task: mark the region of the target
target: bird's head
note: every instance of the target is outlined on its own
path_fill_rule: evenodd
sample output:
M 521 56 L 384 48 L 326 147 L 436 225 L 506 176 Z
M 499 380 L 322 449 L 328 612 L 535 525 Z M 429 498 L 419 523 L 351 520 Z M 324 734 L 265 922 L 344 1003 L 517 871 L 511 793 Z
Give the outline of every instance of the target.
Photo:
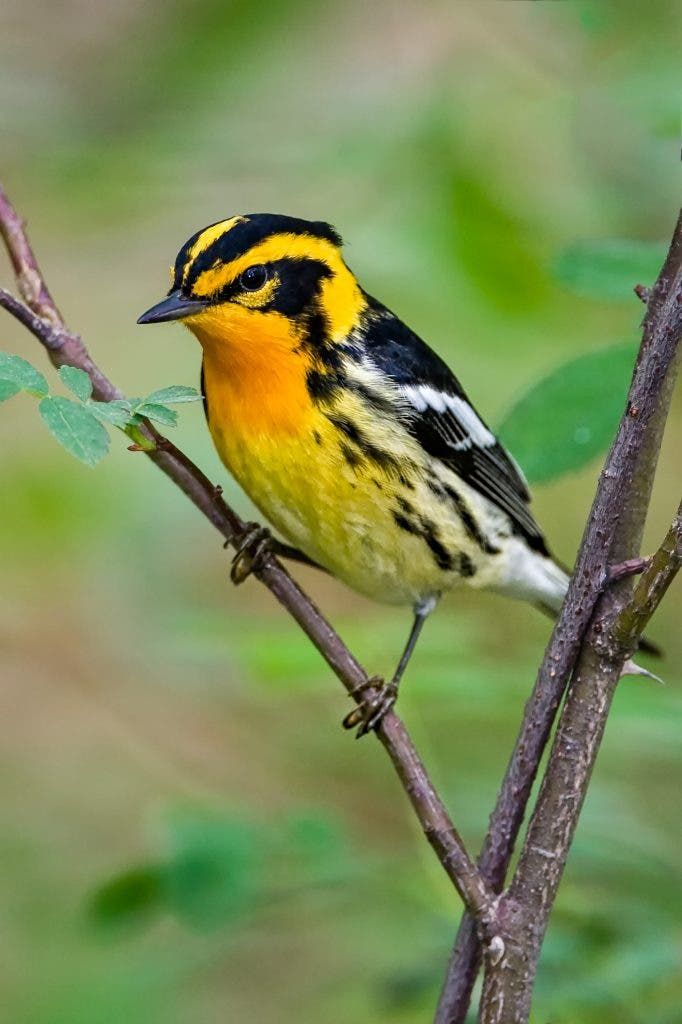
M 168 296 L 145 312 L 137 322 L 141 324 L 182 320 L 204 344 L 252 344 L 255 337 L 281 336 L 286 331 L 291 338 L 316 320 L 318 331 L 324 332 L 327 341 L 339 340 L 349 332 L 366 300 L 341 255 L 341 236 L 328 224 L 272 214 L 251 214 L 223 220 L 197 232 L 181 248 L 171 272 L 172 282 Z

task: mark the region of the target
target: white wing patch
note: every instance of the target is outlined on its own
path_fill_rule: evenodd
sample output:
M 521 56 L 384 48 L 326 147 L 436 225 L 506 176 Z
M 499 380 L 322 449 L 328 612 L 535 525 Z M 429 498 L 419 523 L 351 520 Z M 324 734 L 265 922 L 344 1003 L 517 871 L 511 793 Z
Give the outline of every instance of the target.
M 445 395 L 446 404 L 467 430 L 473 442 L 481 447 L 489 447 L 496 444 L 496 438 L 489 429 L 485 426 L 471 406 L 461 397 Z
M 424 413 L 428 408 L 442 415 L 449 413 L 453 415 L 467 436 L 452 445 L 457 450 L 465 450 L 474 445 L 482 448 L 491 447 L 496 444 L 496 438 L 489 429 L 485 426 L 469 403 L 465 399 L 438 390 L 427 385 L 410 385 L 399 388 L 402 394 L 418 413 Z

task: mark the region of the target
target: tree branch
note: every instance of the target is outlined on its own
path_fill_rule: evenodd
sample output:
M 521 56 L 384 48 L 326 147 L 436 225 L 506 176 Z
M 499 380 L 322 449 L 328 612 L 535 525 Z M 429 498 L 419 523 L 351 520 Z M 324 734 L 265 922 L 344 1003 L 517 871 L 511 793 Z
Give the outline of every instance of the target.
M 394 766 L 428 840 L 464 902 L 478 922 L 483 935 L 489 935 L 494 924 L 494 901 L 492 893 L 467 851 L 431 781 L 404 725 L 394 711 L 389 711 L 376 731 Z M 95 398 L 106 402 L 124 397 L 94 362 L 79 337 L 68 330 L 51 296 L 30 245 L 23 223 L 0 186 L 0 229 L 26 306 L 5 290 L 0 289 L 0 305 L 31 331 L 46 349 L 54 366 L 71 365 L 84 370 L 91 377 Z M 372 694 L 367 674 L 316 607 L 275 557 L 271 554 L 254 572 L 297 622 L 356 701 Z M 221 492 L 186 455 L 146 421 L 140 431 L 148 447 L 144 447 L 145 454 L 178 486 L 230 544 L 237 545 L 243 536 L 245 524 L 223 499 Z
M 633 594 L 614 618 L 611 609 L 599 610 L 587 636 L 566 700 L 548 764 L 513 882 L 500 902 L 500 914 L 503 925 L 505 953 L 496 966 L 485 973 L 480 1019 L 487 1024 L 514 1024 L 528 1020 L 532 987 L 543 938 L 601 743 L 613 697 L 625 663 L 636 648 L 637 641 L 682 564 L 682 503 L 667 535 Z
M 611 630 L 613 642 L 627 651 L 634 651 L 637 641 L 682 565 L 682 501 L 669 531 L 657 553 L 648 562 L 648 566 L 638 582 L 631 600 L 625 606 L 618 615 Z
M 647 309 L 642 340 L 626 407 L 598 484 L 569 589 L 538 674 L 490 822 L 478 864 L 489 884 L 498 892 L 502 888 L 536 774 L 558 708 L 581 649 L 585 634 L 607 577 L 609 564 L 632 557 L 640 539 L 674 378 L 671 368 L 676 355 L 682 320 L 682 218 L 680 214 L 664 266 L 653 289 L 647 293 Z M 463 1024 L 482 955 L 474 923 L 465 913 L 457 935 L 436 1014 L 436 1024 Z M 625 581 L 612 590 L 629 586 Z

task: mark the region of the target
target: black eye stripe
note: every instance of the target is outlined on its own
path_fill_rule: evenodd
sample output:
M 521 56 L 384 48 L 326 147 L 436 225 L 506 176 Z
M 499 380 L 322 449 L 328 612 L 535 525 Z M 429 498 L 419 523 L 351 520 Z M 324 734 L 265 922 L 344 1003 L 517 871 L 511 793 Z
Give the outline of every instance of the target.
M 287 316 L 296 316 L 309 306 L 317 297 L 322 280 L 332 276 L 332 272 L 328 264 L 322 261 L 299 257 L 287 257 L 264 264 L 254 264 L 231 282 L 214 294 L 204 298 L 211 304 L 218 304 L 235 299 L 241 294 L 257 294 L 264 282 L 257 286 L 244 286 L 242 279 L 244 274 L 257 267 L 265 269 L 267 281 L 274 281 L 276 286 L 270 295 L 270 289 L 258 308 L 262 311 L 272 311 L 279 312 Z

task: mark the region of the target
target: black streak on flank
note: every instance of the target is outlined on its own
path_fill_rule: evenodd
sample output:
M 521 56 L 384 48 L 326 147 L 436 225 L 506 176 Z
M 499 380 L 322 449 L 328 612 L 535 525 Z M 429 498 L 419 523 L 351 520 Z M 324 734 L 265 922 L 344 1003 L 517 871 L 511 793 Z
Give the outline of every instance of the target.
M 429 521 L 422 518 L 420 521 L 421 529 L 421 534 L 425 542 L 431 551 L 438 567 L 445 571 L 452 571 L 454 564 L 452 557 L 438 537 L 435 525 Z
M 359 382 L 349 379 L 347 383 L 348 389 L 358 396 L 364 404 L 389 417 L 393 418 L 395 414 L 395 407 L 393 402 L 375 390 Z M 344 353 L 348 355 L 348 349 L 344 347 Z
M 356 469 L 363 461 L 361 455 L 350 445 L 345 442 L 340 442 L 340 448 L 341 452 L 346 462 L 352 469 Z
M 400 513 L 393 512 L 393 517 L 395 522 L 398 527 L 406 532 L 417 535 L 419 531 L 417 526 Z
M 446 493 L 443 486 L 435 477 L 427 476 L 426 479 L 426 484 L 433 494 L 442 499 L 446 497 Z
M 415 515 L 415 510 L 411 503 L 401 496 L 397 494 L 396 499 L 397 503 L 402 512 L 408 515 Z
M 318 431 L 314 430 L 312 433 L 313 438 L 315 442 L 318 446 L 322 446 L 322 439 Z
M 399 466 L 395 457 L 369 442 L 356 425 L 349 418 L 327 414 L 328 419 L 340 431 L 357 447 L 364 458 L 382 468 L 385 472 L 397 475 L 399 471 Z
M 466 503 L 454 488 L 447 485 L 443 485 L 444 492 L 454 505 L 464 528 L 471 539 L 478 545 L 481 550 L 487 554 L 500 554 L 500 549 L 491 543 L 480 531 L 470 510 Z
M 458 559 L 458 566 L 459 572 L 462 577 L 469 578 L 475 575 L 476 570 L 471 559 L 465 553 L 461 552 Z
M 398 497 L 397 501 L 401 511 L 393 511 L 393 518 L 397 526 L 404 531 L 421 538 L 432 553 L 438 567 L 444 571 L 453 571 L 455 564 L 452 557 L 438 537 L 435 525 L 423 517 L 418 517 L 418 523 L 408 517 L 415 512 L 409 503 Z

